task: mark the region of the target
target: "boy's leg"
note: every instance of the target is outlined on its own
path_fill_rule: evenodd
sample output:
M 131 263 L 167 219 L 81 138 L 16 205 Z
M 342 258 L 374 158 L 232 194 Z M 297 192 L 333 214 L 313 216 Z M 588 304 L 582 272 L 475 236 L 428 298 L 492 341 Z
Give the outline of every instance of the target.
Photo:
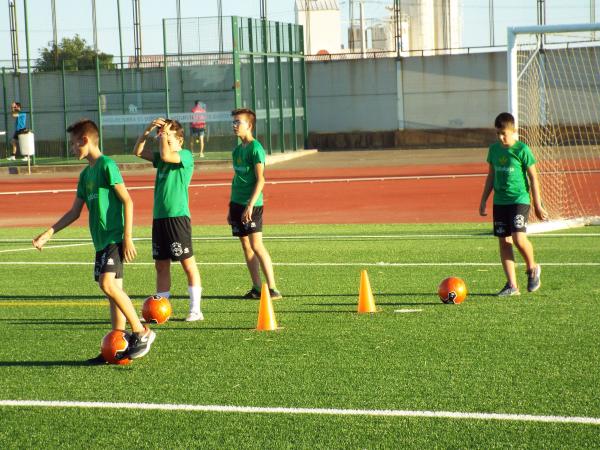
M 200 151 L 200 155 L 203 156 L 204 156 L 204 133 L 201 133 L 199 137 Z
M 533 247 L 527 236 L 525 232 L 512 232 L 512 238 L 515 245 L 524 259 L 526 263 L 528 272 L 536 267 L 534 255 Z
M 190 321 L 203 320 L 203 316 L 201 312 L 201 297 L 202 291 L 200 274 L 196 263 L 195 256 L 190 257 L 180 261 L 187 278 L 188 282 L 189 306 L 189 313 L 185 321 Z
M 115 275 L 117 274 L 110 272 L 100 273 L 99 284 L 100 288 L 106 295 L 111 303 L 119 310 L 131 327 L 134 333 L 144 332 L 145 328 L 140 321 L 131 300 L 122 288 L 122 281 L 118 284 Z M 118 315 L 116 315 L 115 320 L 119 320 Z M 112 319 L 112 308 L 111 310 L 111 321 Z
M 170 292 L 171 280 L 170 270 L 171 262 L 169 259 L 155 259 L 156 279 L 156 292 L 159 293 Z
M 515 267 L 515 261 L 513 249 L 512 244 L 512 239 L 509 235 L 508 237 L 499 237 L 499 241 L 500 255 L 503 268 L 506 276 L 507 282 L 511 286 L 518 289 Z
M 110 307 L 111 323 L 113 330 L 121 330 L 125 331 L 127 326 L 126 318 L 119 308 L 117 308 L 116 304 L 108 298 Z M 120 289 L 123 290 L 123 278 L 116 279 L 115 277 L 115 282 Z
M 257 256 L 253 250 L 251 245 L 249 236 L 240 236 L 239 238 L 243 249 L 244 255 L 246 262 L 252 281 L 254 287 L 260 288 L 261 284 L 260 271 L 260 264 L 259 260 Z
M 255 255 L 259 262 L 268 284 L 270 290 L 275 291 L 276 289 L 276 285 L 272 262 L 270 255 L 263 243 L 261 232 L 249 234 L 250 244 Z

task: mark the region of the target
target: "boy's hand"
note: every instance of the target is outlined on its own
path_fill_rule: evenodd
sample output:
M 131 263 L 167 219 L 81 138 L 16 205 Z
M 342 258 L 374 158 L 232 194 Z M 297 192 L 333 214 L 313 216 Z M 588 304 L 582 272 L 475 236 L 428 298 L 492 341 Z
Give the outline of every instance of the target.
M 252 221 L 253 205 L 247 205 L 242 214 L 242 215 L 241 219 L 242 223 L 248 223 Z
M 33 246 L 40 251 L 41 251 L 46 242 L 51 238 L 54 232 L 55 231 L 51 228 L 50 228 L 36 237 L 32 241 Z
M 137 252 L 134 244 L 132 238 L 125 238 L 123 244 L 123 249 L 125 262 L 130 262 L 134 260 L 137 255 Z
M 544 221 L 548 220 L 549 216 L 547 212 L 541 205 L 536 205 L 538 206 L 534 206 L 535 212 L 537 218 Z
M 480 216 L 487 216 L 486 207 L 486 202 L 483 202 L 480 204 L 479 211 Z

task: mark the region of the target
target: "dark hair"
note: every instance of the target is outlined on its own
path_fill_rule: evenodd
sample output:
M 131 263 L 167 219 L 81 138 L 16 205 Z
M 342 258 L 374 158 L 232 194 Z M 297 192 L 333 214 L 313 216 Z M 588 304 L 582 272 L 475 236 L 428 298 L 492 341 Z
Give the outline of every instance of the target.
M 21 103 L 19 102 L 15 102 L 17 101 L 13 102 L 14 105 L 20 108 L 21 108 Z
M 231 116 L 233 117 L 237 115 L 246 115 L 252 127 L 252 130 L 255 130 L 256 124 L 256 115 L 254 111 L 250 109 L 246 108 L 237 108 L 239 109 L 235 109 L 231 112 Z
M 195 105 L 200 105 L 201 104 L 201 100 L 195 100 Z
M 171 130 L 175 131 L 175 136 L 180 139 L 184 141 L 184 129 L 180 122 L 176 120 L 168 119 L 166 119 L 165 122 L 171 124 Z
M 69 126 L 66 131 L 71 134 L 78 138 L 79 138 L 85 135 L 95 144 L 98 144 L 99 140 L 99 130 L 95 122 L 89 119 L 82 119 L 74 123 Z
M 495 123 L 495 128 L 498 129 L 503 130 L 509 128 L 514 128 L 515 126 L 515 120 L 512 114 L 505 112 L 503 112 L 497 116 L 494 123 Z

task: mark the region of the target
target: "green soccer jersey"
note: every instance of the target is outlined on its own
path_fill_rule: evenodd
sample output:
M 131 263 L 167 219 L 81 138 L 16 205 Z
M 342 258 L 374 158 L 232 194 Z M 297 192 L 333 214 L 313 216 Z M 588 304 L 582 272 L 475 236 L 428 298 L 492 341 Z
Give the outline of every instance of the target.
M 153 216 L 154 219 L 185 216 L 190 217 L 188 189 L 192 178 L 194 167 L 193 155 L 188 149 L 182 149 L 178 152 L 181 160 L 179 163 L 169 163 L 162 161 L 159 153 L 154 153 L 153 165 L 157 169 L 155 182 Z
M 487 162 L 492 165 L 494 172 L 494 198 L 493 203 L 497 205 L 522 204 L 530 204 L 529 185 L 527 175 L 527 169 L 536 162 L 535 158 L 530 148 L 522 142 L 517 141 L 511 147 L 507 148 L 502 146 L 501 142 L 496 142 L 489 147 Z
M 265 165 L 265 152 L 263 147 L 256 139 L 244 146 L 243 144 L 238 145 L 232 152 L 234 175 L 232 182 L 231 197 L 231 202 L 247 205 L 254 191 L 257 181 L 255 170 L 255 165 L 259 163 Z M 263 206 L 263 193 L 261 192 L 254 206 Z
M 114 185 L 124 183 L 121 174 L 115 162 L 107 156 L 102 155 L 93 166 L 88 166 L 81 172 L 77 188 L 77 197 L 85 201 L 89 214 L 89 227 L 96 252 L 100 251 L 110 244 L 123 242 L 124 225 L 123 206 L 114 189 Z

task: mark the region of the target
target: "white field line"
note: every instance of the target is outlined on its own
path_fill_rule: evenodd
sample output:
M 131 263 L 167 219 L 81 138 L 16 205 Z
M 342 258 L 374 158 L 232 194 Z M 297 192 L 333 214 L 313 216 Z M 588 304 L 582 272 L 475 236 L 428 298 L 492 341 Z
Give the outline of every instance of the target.
M 499 266 L 500 262 L 462 262 L 415 262 L 411 263 L 391 262 L 352 262 L 348 263 L 330 262 L 273 262 L 273 266 L 286 267 L 309 267 L 313 266 L 328 267 L 461 267 Z M 0 261 L 0 265 L 70 265 L 74 266 L 85 265 L 83 266 L 93 265 L 93 262 L 63 261 Z M 542 266 L 548 266 L 591 267 L 600 266 L 600 262 L 542 262 Z M 246 262 L 197 262 L 197 265 L 204 266 L 245 266 Z M 126 263 L 127 267 L 138 266 L 154 266 L 154 262 L 131 262 Z
M 263 236 L 263 240 L 361 240 L 365 239 L 380 240 L 405 239 L 445 239 L 449 238 L 466 239 L 478 238 L 485 239 L 489 239 L 492 235 L 491 231 L 484 234 L 403 234 L 381 235 L 298 235 L 276 236 Z M 533 236 L 535 239 L 549 237 L 600 237 L 600 233 L 544 233 Z M 206 237 L 191 237 L 195 241 L 219 241 L 223 240 L 230 241 L 237 241 L 237 238 L 232 236 L 208 236 Z M 52 242 L 87 242 L 91 243 L 91 238 L 52 238 Z M 21 243 L 25 242 L 30 243 L 32 239 L 22 238 L 23 239 L 14 238 L 12 239 L 0 239 L 0 243 Z M 136 242 L 152 241 L 150 237 L 133 238 Z
M 458 174 L 454 175 L 406 176 L 372 177 L 342 178 L 307 179 L 272 181 L 268 181 L 265 183 L 269 185 L 290 184 L 308 184 L 331 183 L 367 182 L 380 181 L 418 180 L 425 179 L 453 179 L 462 178 L 483 177 L 488 174 Z M 14 195 L 71 193 L 76 192 L 76 189 L 49 189 L 47 190 L 15 191 L 7 192 L 0 192 L 0 195 Z M 212 183 L 190 184 L 190 188 L 230 187 L 232 182 L 224 183 Z M 145 190 L 154 189 L 154 185 L 140 186 L 126 187 L 130 190 Z
M 404 417 L 480 420 L 514 421 L 521 422 L 558 423 L 600 425 L 600 418 L 577 416 L 566 416 L 494 413 L 466 412 L 415 410 L 387 410 L 308 408 L 262 407 L 217 405 L 169 404 L 145 403 L 92 402 L 74 401 L 48 401 L 26 400 L 0 400 L 0 407 L 27 407 L 109 409 L 121 409 L 175 411 L 230 413 L 267 414 L 289 414 L 298 415 L 302 414 L 319 415 L 348 416 Z
M 57 245 L 46 246 L 42 249 L 45 250 L 49 250 L 57 248 L 75 247 L 79 246 L 83 246 L 90 245 L 91 243 L 91 239 L 90 242 L 77 243 L 73 244 Z M 31 247 L 16 249 L 10 249 L 0 250 L 0 253 L 23 252 L 24 251 L 38 250 L 35 247 L 31 246 Z M 31 239 L 26 241 L 31 242 Z

